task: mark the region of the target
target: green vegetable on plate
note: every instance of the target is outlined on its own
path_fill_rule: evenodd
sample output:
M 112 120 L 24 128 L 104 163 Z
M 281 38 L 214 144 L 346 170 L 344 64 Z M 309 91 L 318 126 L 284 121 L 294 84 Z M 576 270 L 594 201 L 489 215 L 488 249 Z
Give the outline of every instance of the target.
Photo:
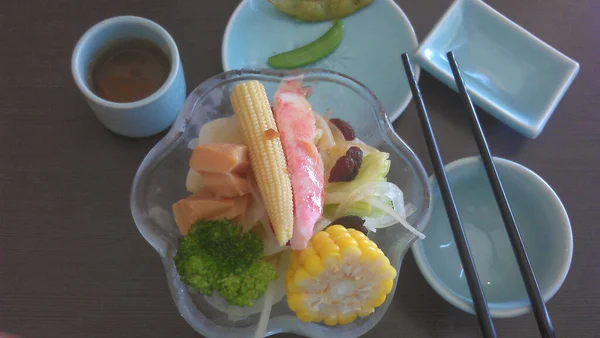
M 242 233 L 242 227 L 225 220 L 211 221 L 200 220 L 193 224 L 187 234 L 180 239 L 178 250 L 174 258 L 175 265 L 182 281 L 187 285 L 201 294 L 211 296 L 215 290 L 231 305 L 242 306 L 251 306 L 266 290 L 270 281 L 274 280 L 278 277 L 272 264 L 262 260 L 263 254 L 263 245 L 261 240 L 255 232 Z
M 344 18 L 354 13 L 360 9 L 367 6 L 373 2 L 373 0 L 267 0 L 279 10 L 285 14 L 295 18 L 299 20 L 311 22 L 322 21 Z
M 324 58 L 333 52 L 340 45 L 343 35 L 343 23 L 340 21 L 336 21 L 330 29 L 324 34 L 313 42 L 293 50 L 274 55 L 268 59 L 268 63 L 271 67 L 276 68 L 292 69 L 304 66 L 318 61 Z

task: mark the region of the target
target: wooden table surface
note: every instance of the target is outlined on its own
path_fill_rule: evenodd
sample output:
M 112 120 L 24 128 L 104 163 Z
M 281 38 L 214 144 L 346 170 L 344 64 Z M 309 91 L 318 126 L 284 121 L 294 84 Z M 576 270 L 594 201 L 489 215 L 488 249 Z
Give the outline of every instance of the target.
M 139 163 L 161 136 L 138 140 L 114 136 L 97 121 L 74 85 L 70 71 L 70 58 L 75 43 L 84 31 L 100 20 L 117 15 L 131 14 L 146 17 L 164 26 L 178 42 L 189 91 L 214 74 L 221 72 L 221 39 L 228 19 L 238 1 L 175 0 L 69 1 L 2 1 L 0 7 L 0 331 L 15 333 L 25 338 L 60 337 L 199 337 L 179 315 L 169 293 L 159 257 L 138 233 L 129 210 L 129 191 Z M 599 188 L 600 104 L 600 2 L 596 0 L 488 0 L 489 4 L 534 34 L 581 64 L 581 71 L 538 140 L 528 140 L 493 119 L 482 118 L 494 154 L 519 162 L 541 175 L 559 194 L 569 213 L 573 229 L 575 250 L 569 277 L 548 306 L 559 337 L 600 337 L 600 227 L 598 223 Z M 395 299 L 384 319 L 366 336 L 371 337 L 478 337 L 480 333 L 475 317 L 459 311 L 439 297 L 424 280 L 409 253 L 401 270 Z M 425 73 L 420 81 L 445 162 L 477 153 L 457 95 Z M 409 0 L 400 2 L 421 40 L 450 4 L 451 0 Z M 415 150 L 431 174 L 431 167 L 412 103 L 395 125 L 400 136 Z M 532 314 L 513 319 L 495 321 L 500 337 L 538 337 Z

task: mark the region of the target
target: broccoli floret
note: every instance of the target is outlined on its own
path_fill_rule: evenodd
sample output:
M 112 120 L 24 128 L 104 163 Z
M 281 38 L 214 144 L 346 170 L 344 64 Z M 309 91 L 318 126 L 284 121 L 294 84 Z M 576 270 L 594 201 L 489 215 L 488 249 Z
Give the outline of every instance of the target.
M 262 261 L 256 261 L 249 269 L 238 275 L 230 275 L 220 280 L 218 284 L 217 290 L 222 297 L 231 305 L 244 306 L 252 306 L 255 300 L 259 298 L 265 291 L 270 281 L 278 278 L 272 264 Z
M 215 261 L 203 254 L 199 254 L 197 255 L 192 255 L 188 256 L 183 259 L 179 259 L 175 261 L 179 273 L 183 282 L 203 294 L 208 295 L 212 295 L 214 287 L 218 281 L 218 276 L 219 270 Z
M 180 239 L 178 250 L 174 258 L 175 265 L 182 281 L 193 289 L 205 295 L 212 295 L 215 290 L 231 305 L 250 306 L 264 293 L 270 281 L 278 278 L 273 265 L 261 260 L 263 253 L 263 243 L 255 232 L 243 233 L 241 227 L 226 220 L 211 221 L 199 220 L 191 226 L 187 234 Z

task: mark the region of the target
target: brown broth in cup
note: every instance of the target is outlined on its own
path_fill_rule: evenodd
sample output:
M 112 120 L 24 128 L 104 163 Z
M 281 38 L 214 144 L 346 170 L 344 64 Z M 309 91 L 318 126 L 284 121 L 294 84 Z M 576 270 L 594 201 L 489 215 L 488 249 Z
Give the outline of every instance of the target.
M 169 58 L 160 48 L 150 41 L 139 39 L 129 39 L 116 42 L 101 51 L 93 62 L 88 74 L 88 81 L 92 91 L 101 98 L 109 101 L 122 103 L 138 101 L 147 97 L 154 93 L 164 84 L 171 70 L 171 63 Z

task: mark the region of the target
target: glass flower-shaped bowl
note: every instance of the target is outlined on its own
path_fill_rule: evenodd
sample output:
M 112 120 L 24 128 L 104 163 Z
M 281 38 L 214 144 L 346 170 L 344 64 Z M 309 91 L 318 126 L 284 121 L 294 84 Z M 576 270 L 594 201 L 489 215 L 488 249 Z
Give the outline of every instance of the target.
M 429 219 L 431 208 L 431 193 L 426 173 L 421 163 L 414 153 L 394 132 L 381 104 L 371 91 L 355 80 L 336 72 L 313 69 L 305 69 L 298 71 L 250 70 L 235 70 L 222 73 L 207 80 L 195 89 L 188 97 L 168 134 L 150 151 L 141 164 L 133 182 L 130 203 L 134 220 L 140 232 L 161 257 L 171 293 L 181 315 L 198 332 L 207 337 L 253 337 L 260 313 L 232 322 L 228 316 L 210 305 L 204 296 L 190 292 L 180 280 L 173 261 L 180 233 L 174 221 L 171 206 L 180 199 L 189 195 L 184 187 L 194 140 L 203 124 L 214 119 L 233 115 L 233 110 L 230 101 L 231 89 L 241 81 L 258 80 L 265 86 L 268 95 L 271 99 L 279 83 L 285 77 L 303 75 L 304 84 L 313 87 L 309 100 L 315 110 L 322 113 L 328 109 L 332 109 L 332 116 L 344 119 L 354 127 L 358 137 L 368 144 L 390 154 L 391 166 L 388 180 L 394 183 L 403 191 L 405 202 L 414 211 L 407 220 L 422 232 Z M 266 335 L 284 332 L 290 332 L 309 337 L 358 337 L 373 328 L 383 316 L 391 302 L 395 291 L 396 279 L 392 290 L 383 304 L 370 316 L 358 319 L 350 324 L 329 327 L 321 323 L 307 323 L 300 321 L 288 307 L 285 298 L 273 306 Z M 387 256 L 399 273 L 402 259 L 417 237 L 398 224 L 369 235 Z

